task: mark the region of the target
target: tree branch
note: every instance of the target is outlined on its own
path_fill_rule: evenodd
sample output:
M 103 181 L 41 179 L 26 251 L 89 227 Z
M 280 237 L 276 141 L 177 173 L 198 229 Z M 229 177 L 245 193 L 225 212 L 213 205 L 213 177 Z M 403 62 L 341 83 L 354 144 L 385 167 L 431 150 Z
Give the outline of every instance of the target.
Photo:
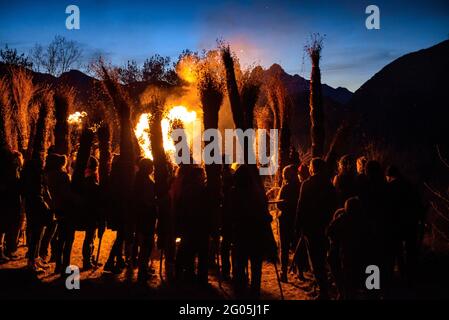
M 439 192 L 435 190 L 431 187 L 430 186 L 428 183 L 424 183 L 424 186 L 433 194 L 442 200 L 447 203 L 449 203 L 449 199 L 447 198 Z
M 443 158 L 440 150 L 439 145 L 436 145 L 437 152 L 440 159 L 443 164 L 448 168 L 449 168 L 449 163 Z

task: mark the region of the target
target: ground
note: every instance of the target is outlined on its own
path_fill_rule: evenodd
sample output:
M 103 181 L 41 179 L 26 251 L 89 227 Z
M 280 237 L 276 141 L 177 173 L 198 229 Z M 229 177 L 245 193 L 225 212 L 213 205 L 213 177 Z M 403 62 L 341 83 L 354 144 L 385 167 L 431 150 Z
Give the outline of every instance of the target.
M 217 276 L 217 272 L 212 269 L 209 278 L 210 287 L 206 289 L 194 287 L 179 287 L 167 286 L 159 274 L 160 262 L 160 254 L 159 250 L 154 250 L 152 266 L 157 273 L 148 282 L 147 286 L 142 285 L 137 282 L 137 270 L 126 270 L 118 276 L 104 273 L 102 267 L 95 270 L 85 271 L 81 270 L 81 290 L 68 291 L 65 287 L 65 280 L 54 274 L 54 263 L 50 264 L 51 268 L 36 281 L 26 270 L 26 247 L 20 247 L 18 252 L 21 259 L 0 265 L 0 282 L 7 285 L 0 285 L 0 298 L 15 297 L 13 296 L 34 298 L 55 297 L 106 298 L 151 298 L 224 299 L 233 299 L 233 293 L 229 282 L 220 282 Z M 262 286 L 262 299 L 281 299 L 280 291 L 274 266 L 265 262 L 263 267 Z M 310 299 L 310 295 L 304 290 L 311 287 L 310 283 L 305 283 L 297 280 L 295 275 L 290 276 L 291 283 L 282 283 L 283 294 L 285 299 Z M 72 265 L 82 266 L 82 255 L 81 250 L 85 232 L 77 231 L 72 252 Z M 115 232 L 107 229 L 103 238 L 99 262 L 104 265 L 115 237 Z M 98 238 L 95 243 L 95 254 L 98 247 Z
M 206 288 L 190 286 L 168 286 L 159 274 L 159 261 L 160 253 L 154 249 L 152 266 L 156 272 L 146 285 L 138 284 L 137 279 L 137 270 L 127 269 L 121 274 L 117 276 L 103 272 L 102 266 L 95 270 L 85 271 L 81 270 L 81 290 L 67 290 L 65 286 L 65 279 L 53 273 L 54 264 L 50 264 L 51 268 L 37 279 L 27 271 L 25 258 L 26 248 L 22 246 L 18 252 L 21 259 L 0 265 L 0 298 L 79 298 L 83 299 L 112 298 L 130 299 L 135 298 L 166 299 L 231 299 L 235 298 L 229 283 L 219 281 L 216 271 L 211 270 L 209 278 L 210 287 Z M 399 288 L 395 294 L 395 298 L 448 298 L 449 286 L 448 275 L 449 265 L 447 255 L 443 258 L 439 255 L 429 254 L 420 266 L 420 275 L 416 280 L 416 289 Z M 298 280 L 292 273 L 289 277 L 289 283 L 282 283 L 282 288 L 284 299 L 289 300 L 305 300 L 312 299 L 317 295 L 311 280 L 303 282 Z M 263 267 L 262 284 L 262 299 L 269 300 L 275 300 L 282 299 L 274 265 L 265 262 Z M 108 230 L 104 233 L 99 262 L 104 264 L 115 237 L 115 232 Z M 77 232 L 72 253 L 72 264 L 82 267 L 81 250 L 84 232 Z M 273 229 L 276 235 L 277 226 L 273 222 Z M 98 247 L 98 238 L 95 243 L 95 254 Z M 333 297 L 335 297 L 335 289 L 333 289 Z

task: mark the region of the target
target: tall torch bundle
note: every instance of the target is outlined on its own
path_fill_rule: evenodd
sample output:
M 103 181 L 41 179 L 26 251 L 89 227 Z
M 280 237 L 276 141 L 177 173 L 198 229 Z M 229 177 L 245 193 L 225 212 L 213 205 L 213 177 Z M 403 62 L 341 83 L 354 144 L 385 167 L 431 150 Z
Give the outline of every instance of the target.
M 310 103 L 309 101 L 310 109 L 311 131 L 312 153 L 312 157 L 321 157 L 324 152 L 325 133 L 324 122 L 324 113 L 322 101 L 321 76 L 319 63 L 321 58 L 321 53 L 323 42 L 323 38 L 318 34 L 314 34 L 311 38 L 310 43 L 305 48 L 312 62 L 312 67 L 310 83 Z
M 279 168 L 276 179 L 279 186 L 282 182 L 282 171 L 285 166 L 288 165 L 289 160 L 290 142 L 290 138 L 291 134 L 289 122 L 289 112 L 287 100 L 287 92 L 280 78 L 280 74 L 277 72 L 267 81 L 266 88 L 269 103 L 274 119 L 274 128 L 280 130 L 279 141 Z
M 53 97 L 51 91 L 43 90 L 38 97 L 39 113 L 35 128 L 35 131 L 31 156 L 33 160 L 39 160 L 43 164 L 45 159 L 44 159 L 47 147 L 47 143 L 49 132 L 49 124 L 52 113 L 53 107 Z
M 203 122 L 205 130 L 212 129 L 218 129 L 219 112 L 223 99 L 222 87 L 220 82 L 214 76 L 207 68 L 201 75 L 199 85 L 199 91 L 203 112 Z M 218 223 L 220 199 L 220 193 L 221 187 L 220 174 L 221 168 L 219 164 L 206 164 L 207 183 L 208 195 L 210 202 L 212 214 L 213 229 L 218 228 Z M 213 141 L 205 142 L 206 145 Z
M 121 167 L 120 177 L 124 192 L 123 193 L 123 200 L 126 208 L 130 205 L 131 193 L 134 180 L 134 167 L 136 158 L 134 145 L 135 139 L 131 123 L 130 115 L 131 113 L 130 106 L 117 82 L 112 79 L 104 66 L 102 66 L 102 70 L 104 79 L 104 84 L 107 91 L 112 99 L 116 111 L 120 121 L 120 157 Z
M 29 108 L 35 89 L 32 82 L 32 75 L 25 69 L 21 68 L 11 67 L 9 71 L 10 93 L 10 100 L 12 108 L 12 117 L 14 129 L 17 137 L 17 149 L 24 154 L 25 151 L 27 140 L 31 134 L 28 127 Z
M 111 168 L 111 137 L 110 128 L 107 123 L 103 123 L 98 129 L 97 133 L 99 145 L 100 160 L 99 163 L 99 183 L 101 188 L 103 189 L 107 186 L 110 172 Z
M 116 80 L 111 77 L 104 65 L 101 65 L 101 69 L 103 74 L 103 83 L 107 92 L 109 93 L 120 122 L 120 156 L 118 164 L 118 182 L 122 189 L 118 200 L 120 204 L 121 210 L 120 214 L 125 223 L 128 223 L 130 218 L 132 207 L 132 192 L 134 184 L 136 155 L 135 152 L 136 149 L 134 145 L 136 139 L 135 138 L 130 119 L 131 109 L 129 101 Z M 126 250 L 130 250 L 129 246 Z
M 55 110 L 55 117 L 56 121 L 54 130 L 55 146 L 55 152 L 59 154 L 64 154 L 68 155 L 70 153 L 69 130 L 69 125 L 68 120 L 69 116 L 69 112 L 73 103 L 74 98 L 74 94 L 73 90 L 67 89 L 61 89 L 56 92 L 54 96 Z
M 10 125 L 10 121 L 8 120 L 10 112 L 10 107 L 9 98 L 7 94 L 6 95 L 7 89 L 7 82 L 6 77 L 0 79 L 0 147 L 7 147 L 8 149 L 11 147 L 10 142 L 10 134 L 11 130 Z
M 82 182 L 84 177 L 84 173 L 87 167 L 90 155 L 91 155 L 91 151 L 94 138 L 94 133 L 90 128 L 84 127 L 81 134 L 79 146 L 76 159 L 75 167 L 72 180 L 72 184 L 77 191 L 81 190 L 82 186 Z

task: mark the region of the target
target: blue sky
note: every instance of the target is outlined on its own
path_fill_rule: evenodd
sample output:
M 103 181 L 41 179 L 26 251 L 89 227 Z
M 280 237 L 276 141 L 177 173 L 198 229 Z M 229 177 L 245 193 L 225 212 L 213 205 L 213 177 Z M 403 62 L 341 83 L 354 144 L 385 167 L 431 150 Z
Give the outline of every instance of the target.
M 222 38 L 231 43 L 244 65 L 257 63 L 266 67 L 278 62 L 291 74 L 297 73 L 308 79 L 310 70 L 308 59 L 304 59 L 303 47 L 312 31 L 326 34 L 322 63 L 322 81 L 334 87 L 342 86 L 354 91 L 384 66 L 403 54 L 430 46 L 449 38 L 449 1 L 441 0 L 413 1 L 389 1 L 385 0 L 357 1 L 327 1 L 321 0 L 297 1 L 173 1 L 169 0 L 161 1 L 8 1 L 0 0 L 0 46 L 6 44 L 26 53 L 36 42 L 45 44 L 58 34 L 77 41 L 82 45 L 85 60 L 98 53 L 108 56 L 114 63 L 121 64 L 130 58 L 140 62 L 155 53 L 176 58 L 183 49 L 199 50 L 214 48 L 217 38 Z M 71 4 L 79 5 L 81 15 L 81 30 L 66 30 L 65 25 L 65 7 Z M 381 30 L 367 30 L 365 26 L 365 7 L 375 3 L 380 9 Z

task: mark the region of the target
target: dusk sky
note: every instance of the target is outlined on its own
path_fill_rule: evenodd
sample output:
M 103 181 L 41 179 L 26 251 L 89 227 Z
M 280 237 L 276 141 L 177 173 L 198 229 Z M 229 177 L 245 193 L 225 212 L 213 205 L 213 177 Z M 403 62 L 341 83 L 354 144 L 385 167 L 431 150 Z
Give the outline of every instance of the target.
M 26 54 L 35 43 L 47 44 L 58 34 L 79 42 L 83 48 L 85 62 L 95 54 L 101 53 L 117 64 L 122 64 L 131 58 L 140 63 L 146 58 L 155 53 L 176 58 L 183 49 L 199 50 L 214 48 L 217 38 L 222 38 L 231 44 L 244 65 L 256 63 L 266 67 L 278 62 L 289 73 L 309 78 L 309 60 L 303 59 L 304 53 L 303 48 L 310 33 L 317 32 L 326 35 L 322 63 L 322 81 L 334 87 L 342 86 L 354 91 L 384 66 L 403 54 L 431 46 L 449 38 L 449 0 L 407 1 L 391 1 L 381 0 L 359 1 L 192 1 L 50 1 L 8 1 L 0 0 L 0 44 L 2 48 L 6 44 Z M 367 30 L 365 26 L 365 7 L 375 3 L 380 9 L 381 30 Z M 65 26 L 66 17 L 65 8 L 71 4 L 79 5 L 81 15 L 81 30 L 67 30 Z

